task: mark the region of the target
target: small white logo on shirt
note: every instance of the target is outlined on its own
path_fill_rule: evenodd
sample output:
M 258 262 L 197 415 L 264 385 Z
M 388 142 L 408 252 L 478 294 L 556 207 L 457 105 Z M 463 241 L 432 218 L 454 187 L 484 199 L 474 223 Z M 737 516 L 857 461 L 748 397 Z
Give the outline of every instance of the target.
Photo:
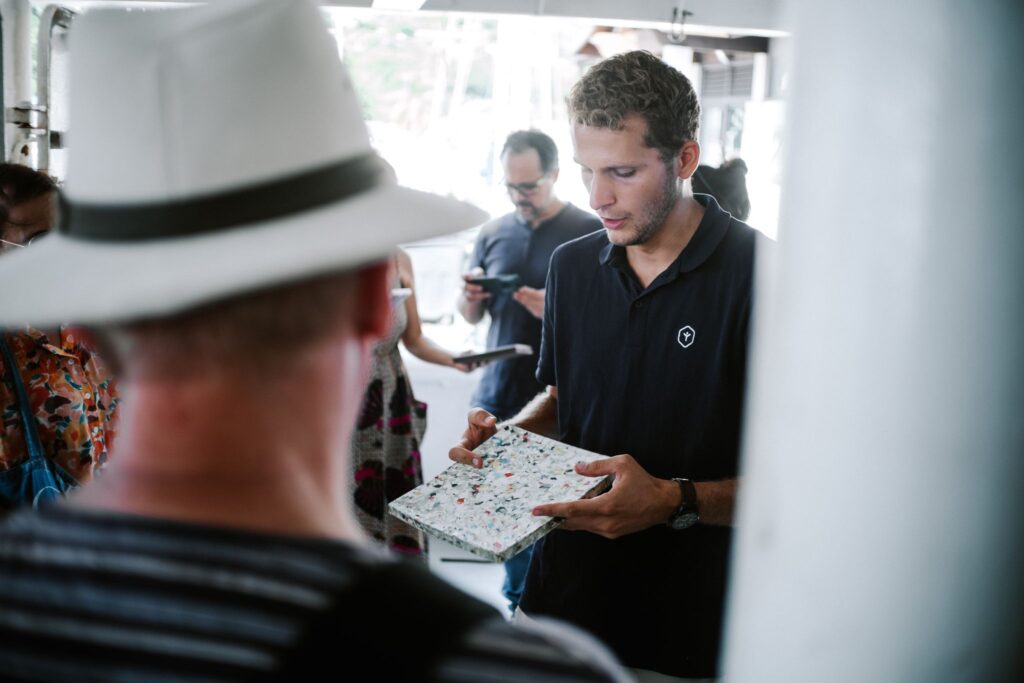
M 691 326 L 687 325 L 680 329 L 677 336 L 677 340 L 681 347 L 688 348 L 692 345 L 695 339 L 695 331 Z

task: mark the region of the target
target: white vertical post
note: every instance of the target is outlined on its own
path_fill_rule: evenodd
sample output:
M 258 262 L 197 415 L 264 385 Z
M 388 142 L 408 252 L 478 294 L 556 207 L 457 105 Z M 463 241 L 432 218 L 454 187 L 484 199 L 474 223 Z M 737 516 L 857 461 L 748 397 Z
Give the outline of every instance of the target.
M 753 59 L 751 101 L 759 102 L 764 100 L 768 96 L 769 90 L 768 70 L 769 58 L 767 53 L 755 53 Z
M 862 2 L 796 2 L 794 8 L 796 45 L 789 124 L 789 147 L 776 259 L 759 294 L 736 546 L 726 632 L 725 677 L 729 682 L 958 682 L 1022 681 L 1024 630 L 1024 188 L 1024 96 L 1019 69 L 1024 62 L 1024 6 L 1015 0 L 980 2 L 866 0 Z
M 32 40 L 32 16 L 29 0 L 0 0 L 0 10 L 3 20 L 3 40 L 5 53 L 3 57 L 4 69 L 4 97 L 8 107 L 20 101 L 31 101 L 33 97 L 32 84 L 31 44 Z
M 29 0 L 0 0 L 0 14 L 3 20 L 3 60 L 4 108 L 10 108 L 22 103 L 32 103 L 34 97 L 32 75 L 32 16 Z M 3 150 L 3 157 L 6 161 L 11 155 L 10 148 L 14 141 L 23 137 L 16 125 L 4 123 L 4 138 L 7 149 Z

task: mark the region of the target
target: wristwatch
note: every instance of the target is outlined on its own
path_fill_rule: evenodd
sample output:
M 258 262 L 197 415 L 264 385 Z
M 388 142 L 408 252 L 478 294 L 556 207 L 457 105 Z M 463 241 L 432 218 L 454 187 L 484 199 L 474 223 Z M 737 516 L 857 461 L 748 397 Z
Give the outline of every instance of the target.
M 673 481 L 677 482 L 681 491 L 681 504 L 669 518 L 666 523 L 671 529 L 680 530 L 691 527 L 699 521 L 696 490 L 692 481 L 682 478 L 674 478 Z

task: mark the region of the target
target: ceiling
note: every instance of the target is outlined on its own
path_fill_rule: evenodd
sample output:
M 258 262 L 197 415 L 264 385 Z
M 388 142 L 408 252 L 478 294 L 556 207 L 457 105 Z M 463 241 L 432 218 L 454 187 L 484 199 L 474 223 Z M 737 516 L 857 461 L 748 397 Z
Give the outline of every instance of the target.
M 786 35 L 782 9 L 785 0 L 375 0 L 322 0 L 322 4 L 330 6 L 368 8 L 420 6 L 420 11 L 525 15 L 558 18 L 585 18 L 603 24 L 645 26 L 666 31 L 680 28 L 678 23 L 673 27 L 673 16 L 679 17 L 684 9 L 688 14 L 685 23 L 685 34 L 726 37 L 757 36 L 770 38 Z M 128 0 L 123 4 L 173 4 L 175 0 Z M 92 4 L 122 4 L 112 0 L 85 3 L 72 1 L 65 4 L 79 5 Z M 59 0 L 32 0 L 33 4 L 61 4 Z M 176 0 L 182 3 L 195 0 Z

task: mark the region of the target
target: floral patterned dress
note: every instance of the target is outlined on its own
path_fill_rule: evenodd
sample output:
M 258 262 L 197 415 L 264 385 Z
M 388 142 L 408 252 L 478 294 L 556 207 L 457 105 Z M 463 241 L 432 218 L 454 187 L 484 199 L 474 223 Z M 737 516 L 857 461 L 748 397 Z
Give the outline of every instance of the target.
M 8 332 L 5 337 L 17 364 L 34 414 L 44 454 L 80 484 L 86 483 L 106 465 L 109 452 L 114 441 L 119 402 L 116 384 L 101 360 L 79 341 L 70 329 L 61 329 L 59 338 L 52 338 L 38 330 L 30 328 L 20 332 Z M 17 395 L 10 383 L 4 361 L 0 356 L 0 471 L 9 470 L 29 458 Z
M 394 307 L 390 334 L 373 349 L 370 377 L 351 443 L 351 461 L 353 469 L 356 511 L 362 527 L 370 536 L 402 554 L 426 557 L 426 540 L 423 534 L 387 513 L 387 504 L 423 482 L 421 459 L 419 451 L 426 425 L 426 404 L 415 400 L 398 347 L 399 341 L 406 328 L 407 318 L 404 305 L 400 303 Z

